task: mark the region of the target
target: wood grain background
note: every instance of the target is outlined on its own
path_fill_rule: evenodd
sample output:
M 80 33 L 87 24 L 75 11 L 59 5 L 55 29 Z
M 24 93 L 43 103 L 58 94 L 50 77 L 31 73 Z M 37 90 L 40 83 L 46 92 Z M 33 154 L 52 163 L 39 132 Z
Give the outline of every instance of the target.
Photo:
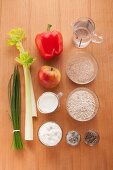
M 0 170 L 113 170 L 113 1 L 111 0 L 0 0 Z M 62 80 L 59 87 L 53 91 L 57 92 L 63 91 L 64 95 L 61 102 L 61 107 L 56 113 L 46 116 L 38 113 L 38 118 L 34 120 L 34 142 L 24 142 L 25 147 L 23 151 L 15 151 L 11 148 L 12 138 L 12 128 L 10 119 L 8 115 L 9 109 L 7 94 L 7 84 L 15 63 L 14 58 L 19 54 L 15 48 L 6 46 L 7 34 L 12 27 L 21 27 L 26 31 L 27 39 L 24 43 L 24 47 L 30 50 L 31 54 L 38 59 L 33 65 L 31 69 L 36 99 L 37 99 L 44 90 L 39 84 L 37 78 L 37 71 L 43 64 L 47 64 L 58 67 L 62 74 Z M 95 81 L 85 87 L 87 87 L 95 91 L 99 98 L 100 102 L 100 108 L 97 116 L 92 120 L 85 123 L 81 123 L 73 120 L 66 112 L 65 105 L 66 98 L 70 91 L 78 87 L 67 78 L 65 72 L 65 68 L 66 60 L 78 50 L 72 44 L 72 32 L 71 23 L 76 19 L 83 16 L 92 18 L 95 22 L 97 32 L 103 33 L 104 39 L 104 43 L 100 44 L 91 44 L 83 51 L 87 51 L 93 54 L 99 65 L 99 72 Z M 35 46 L 34 39 L 36 34 L 46 30 L 46 25 L 49 23 L 53 24 L 53 29 L 56 29 L 62 32 L 64 40 L 64 51 L 59 59 L 46 63 L 38 54 Z M 62 142 L 56 147 L 48 148 L 39 143 L 37 136 L 37 130 L 42 123 L 49 120 L 55 120 L 62 128 L 64 133 Z M 98 131 L 101 139 L 99 144 L 94 147 L 88 147 L 81 141 L 80 145 L 76 147 L 71 147 L 66 144 L 65 139 L 66 132 L 73 129 L 77 129 L 83 138 L 85 131 L 89 129 L 93 129 Z M 21 126 L 22 136 L 24 140 L 24 136 L 24 78 L 22 69 L 20 66 L 22 93 L 22 110 L 21 119 L 22 121 Z

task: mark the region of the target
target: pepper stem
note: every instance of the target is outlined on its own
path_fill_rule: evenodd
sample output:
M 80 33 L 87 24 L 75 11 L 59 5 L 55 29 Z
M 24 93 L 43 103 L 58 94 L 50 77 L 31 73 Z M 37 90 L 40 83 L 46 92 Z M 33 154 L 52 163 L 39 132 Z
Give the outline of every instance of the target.
M 47 26 L 47 31 L 50 31 L 50 29 L 52 26 L 53 25 L 49 24 Z

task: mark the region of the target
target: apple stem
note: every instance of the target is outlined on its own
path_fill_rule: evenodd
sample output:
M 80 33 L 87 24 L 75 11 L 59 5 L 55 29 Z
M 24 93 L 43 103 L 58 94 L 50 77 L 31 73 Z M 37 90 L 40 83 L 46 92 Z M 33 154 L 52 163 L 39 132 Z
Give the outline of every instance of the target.
M 51 71 L 53 71 L 53 68 L 51 66 Z
M 50 31 L 50 29 L 52 26 L 53 25 L 49 24 L 47 26 L 47 31 Z

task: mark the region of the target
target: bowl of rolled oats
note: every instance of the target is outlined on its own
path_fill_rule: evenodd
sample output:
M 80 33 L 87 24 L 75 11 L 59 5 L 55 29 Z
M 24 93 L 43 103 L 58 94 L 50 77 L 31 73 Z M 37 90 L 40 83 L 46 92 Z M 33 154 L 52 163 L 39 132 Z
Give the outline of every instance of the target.
M 70 93 L 67 99 L 66 105 L 67 111 L 72 118 L 79 121 L 86 121 L 90 120 L 96 116 L 99 106 L 99 101 L 97 96 L 94 92 L 87 88 L 83 87 L 81 88 L 77 88 Z

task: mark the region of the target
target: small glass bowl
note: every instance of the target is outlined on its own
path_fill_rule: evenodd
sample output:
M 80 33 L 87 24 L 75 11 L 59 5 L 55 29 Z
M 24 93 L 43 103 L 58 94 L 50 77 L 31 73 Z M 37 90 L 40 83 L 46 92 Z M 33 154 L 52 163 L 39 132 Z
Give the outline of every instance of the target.
M 61 141 L 63 136 L 63 132 L 61 127 L 59 126 L 60 125 L 53 121 L 49 121 L 44 123 L 39 127 L 37 135 L 39 140 L 44 146 L 51 147 L 57 146 Z M 40 129 L 47 123 L 53 123 L 57 125 L 61 131 L 61 137 L 59 141 L 54 145 L 48 145 L 43 142 L 40 138 L 39 135 L 39 133 Z
M 84 138 L 85 145 L 86 144 L 90 146 L 94 146 L 99 143 L 100 139 L 99 133 L 95 131 L 91 130 L 89 130 L 85 133 Z
M 72 118 L 78 121 L 88 121 L 94 118 L 96 115 L 99 108 L 99 100 L 97 96 L 94 92 L 87 88 L 83 87 L 81 88 L 77 88 L 71 92 L 68 96 L 66 103 L 66 107 L 67 111 Z M 85 118 L 85 115 L 83 119 L 82 116 L 83 118 L 82 114 L 80 119 L 80 117 L 78 118 L 77 114 L 75 117 L 74 114 L 70 113 L 69 108 L 69 101 L 71 96 L 76 92 L 79 91 L 85 91 L 91 94 L 93 97 L 95 101 L 95 109 L 92 115 L 88 116 L 90 117 L 86 116 Z
M 71 130 L 73 131 L 68 131 L 67 135 L 66 136 L 66 140 L 67 144 L 71 145 L 72 146 L 76 146 L 80 143 L 81 137 L 79 133 L 75 130 Z
M 67 61 L 66 68 L 66 73 L 69 79 L 73 81 L 74 83 L 81 84 L 86 84 L 91 82 L 96 78 L 98 71 L 98 65 L 96 61 L 92 55 L 90 53 L 79 51 L 80 52 L 76 52 L 73 57 L 72 57 Z

